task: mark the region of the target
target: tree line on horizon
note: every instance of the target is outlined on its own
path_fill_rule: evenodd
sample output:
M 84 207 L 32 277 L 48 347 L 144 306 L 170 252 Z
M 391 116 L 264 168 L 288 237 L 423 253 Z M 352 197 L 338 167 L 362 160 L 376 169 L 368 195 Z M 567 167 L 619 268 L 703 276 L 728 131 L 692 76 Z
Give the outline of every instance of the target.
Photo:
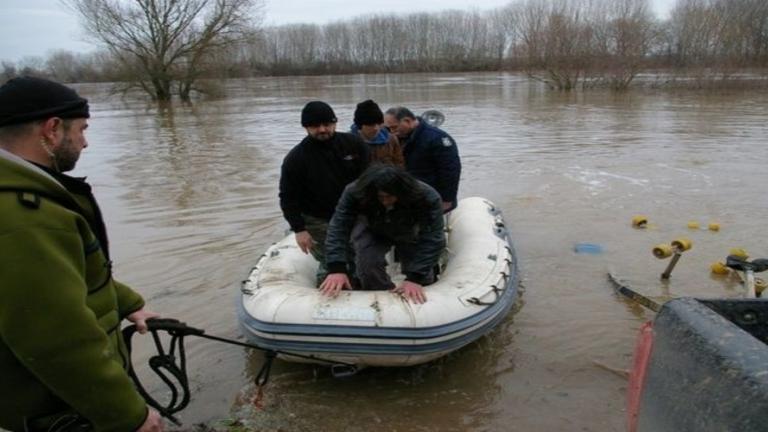
M 520 71 L 554 89 L 567 90 L 592 86 L 605 86 L 619 90 L 628 88 L 640 72 L 667 70 L 689 76 L 726 80 L 746 70 L 765 75 L 768 65 L 768 3 L 764 0 L 678 0 L 666 20 L 654 15 L 648 0 L 517 0 L 494 10 L 399 14 L 372 14 L 325 24 L 290 24 L 265 27 L 261 25 L 263 0 L 192 0 L 184 3 L 167 0 L 136 0 L 134 9 L 114 0 L 64 0 L 80 18 L 86 33 L 102 48 L 89 55 L 57 50 L 45 58 L 29 57 L 17 62 L 1 61 L 0 74 L 5 79 L 21 74 L 45 75 L 65 82 L 117 82 L 143 89 L 155 99 L 168 100 L 173 93 L 187 100 L 193 91 L 206 92 L 205 79 L 290 75 L 372 73 L 489 71 Z M 164 19 L 171 13 L 175 20 Z

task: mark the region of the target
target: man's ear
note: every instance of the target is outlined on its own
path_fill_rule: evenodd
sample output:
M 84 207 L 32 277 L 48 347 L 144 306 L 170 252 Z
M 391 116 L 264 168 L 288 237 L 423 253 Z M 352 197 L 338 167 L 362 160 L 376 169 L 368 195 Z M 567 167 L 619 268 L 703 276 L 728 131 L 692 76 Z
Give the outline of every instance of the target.
M 54 146 L 57 141 L 56 136 L 63 128 L 63 120 L 58 117 L 52 117 L 45 120 L 41 123 L 41 134 L 44 139 L 49 143 Z

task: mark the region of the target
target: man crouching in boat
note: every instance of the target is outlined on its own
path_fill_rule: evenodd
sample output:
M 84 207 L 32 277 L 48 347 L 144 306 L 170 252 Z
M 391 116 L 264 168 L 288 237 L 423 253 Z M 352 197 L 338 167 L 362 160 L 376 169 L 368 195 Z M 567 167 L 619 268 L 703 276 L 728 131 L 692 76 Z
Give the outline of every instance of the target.
M 358 180 L 347 186 L 342 195 L 329 226 L 326 241 L 326 251 L 329 274 L 320 286 L 321 292 L 328 296 L 335 296 L 343 289 L 353 289 L 346 271 L 351 268 L 346 246 L 351 240 L 355 253 L 357 275 L 364 290 L 391 290 L 418 304 L 427 302 L 423 287 L 435 281 L 434 269 L 445 245 L 443 211 L 441 197 L 431 186 L 419 181 L 403 170 L 393 166 L 376 164 L 367 169 Z M 386 254 L 393 245 L 400 260 L 402 271 L 406 277 L 404 282 L 396 288 L 386 270 Z
M 146 320 L 158 315 L 144 310 L 144 301 L 138 293 L 113 279 L 104 222 L 89 185 L 82 179 L 63 174 L 74 168 L 82 150 L 88 145 L 84 134 L 89 116 L 88 103 L 73 90 L 58 83 L 38 78 L 23 77 L 10 80 L 0 88 L 0 270 L 0 428 L 25 432 L 116 431 L 160 432 L 164 428 L 160 415 L 146 405 L 125 369 L 128 353 L 120 331 L 120 321 L 125 318 L 135 323 L 140 332 L 147 332 Z

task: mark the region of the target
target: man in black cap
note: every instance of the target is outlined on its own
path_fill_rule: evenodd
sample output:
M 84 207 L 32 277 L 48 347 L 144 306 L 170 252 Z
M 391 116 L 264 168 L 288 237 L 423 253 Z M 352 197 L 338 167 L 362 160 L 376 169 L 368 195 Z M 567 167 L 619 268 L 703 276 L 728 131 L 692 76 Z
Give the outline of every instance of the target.
M 357 136 L 347 133 L 339 133 L 335 132 L 337 119 L 333 110 L 327 103 L 320 101 L 313 101 L 306 104 L 301 113 L 301 125 L 307 130 L 307 136 L 287 154 L 282 164 L 279 191 L 280 204 L 283 214 L 295 236 L 299 248 L 305 253 L 311 253 L 320 264 L 317 274 L 317 284 L 323 281 L 327 272 L 325 265 L 324 247 L 327 228 L 337 203 L 346 185 L 352 182 L 365 170 L 369 162 L 369 153 L 367 145 Z
M 74 168 L 81 151 L 88 146 L 83 132 L 88 128 L 89 104 L 73 90 L 53 81 L 29 77 L 12 79 L 0 87 L 0 249 L 3 253 L 0 265 L 0 428 L 16 431 L 162 431 L 163 423 L 158 413 L 148 408 L 126 372 L 128 354 L 120 330 L 120 322 L 125 318 L 135 323 L 141 332 L 147 332 L 146 320 L 158 315 L 144 309 L 144 300 L 135 291 L 113 279 L 105 226 L 90 187 L 84 180 L 63 174 Z

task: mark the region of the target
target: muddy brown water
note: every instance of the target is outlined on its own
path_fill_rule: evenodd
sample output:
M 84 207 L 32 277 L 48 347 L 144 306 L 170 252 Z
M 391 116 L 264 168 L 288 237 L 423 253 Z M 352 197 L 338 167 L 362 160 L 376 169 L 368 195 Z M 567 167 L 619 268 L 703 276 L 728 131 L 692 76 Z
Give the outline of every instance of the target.
M 490 198 L 504 210 L 519 258 L 523 287 L 518 307 L 492 334 L 443 359 L 422 366 L 397 369 L 368 369 L 348 379 L 334 379 L 326 368 L 276 362 L 261 410 L 248 403 L 263 356 L 242 348 L 193 339 L 186 342 L 193 400 L 180 417 L 188 429 L 197 423 L 221 424 L 221 419 L 237 419 L 256 430 L 443 431 L 623 431 L 626 379 L 609 369 L 628 369 L 637 328 L 654 315 L 615 298 L 605 276 L 610 269 L 648 296 L 740 297 L 742 290 L 734 278 L 711 276 L 708 264 L 724 258 L 730 247 L 744 247 L 755 257 L 768 257 L 764 223 L 768 218 L 768 200 L 766 196 L 768 95 L 763 93 L 639 92 L 618 95 L 599 91 L 569 94 L 551 92 L 514 74 L 401 75 L 267 78 L 225 82 L 225 97 L 161 110 L 135 97 L 110 96 L 103 85 L 78 86 L 93 104 L 89 143 L 75 174 L 89 176 L 108 222 L 117 276 L 143 293 L 152 309 L 223 337 L 239 337 L 235 309 L 240 283 L 259 255 L 286 230 L 277 201 L 278 168 L 285 153 L 305 135 L 299 124 L 299 111 L 306 101 L 319 98 L 333 104 L 343 130 L 350 124 L 355 103 L 371 97 L 384 106 L 407 105 L 417 112 L 438 108 L 448 117 L 443 127 L 457 140 L 464 165 L 459 195 Z M 652 246 L 682 236 L 690 237 L 695 247 L 684 255 L 668 283 L 658 279 L 666 264 L 650 255 Z M 688 220 L 721 223 L 720 232 L 687 229 Z M 576 254 L 573 246 L 581 241 L 601 245 L 602 254 Z M 648 230 L 632 229 L 630 220 L 640 213 L 651 219 Z M 141 343 L 135 360 L 144 374 L 148 347 Z

